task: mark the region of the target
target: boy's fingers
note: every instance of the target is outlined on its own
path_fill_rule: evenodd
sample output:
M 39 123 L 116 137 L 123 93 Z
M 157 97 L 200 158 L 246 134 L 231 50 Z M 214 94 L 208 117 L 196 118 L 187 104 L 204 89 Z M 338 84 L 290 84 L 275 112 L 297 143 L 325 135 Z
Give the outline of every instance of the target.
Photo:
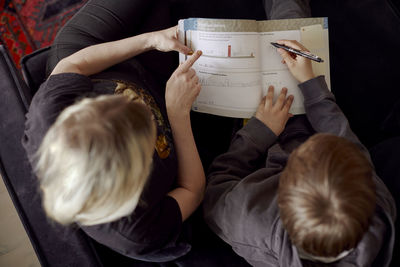
M 264 96 L 261 100 L 260 105 L 259 103 L 258 109 L 263 108 L 265 106 L 266 96 Z
M 279 40 L 275 42 L 279 43 L 277 44 L 282 44 L 289 47 L 294 48 L 298 50 L 303 50 L 308 51 L 308 49 L 306 48 L 301 44 L 295 40 Z
M 287 88 L 283 87 L 285 88 L 282 88 L 281 93 L 280 93 L 276 102 L 275 105 L 279 110 L 282 109 L 285 103 L 286 96 L 287 92 Z
M 283 109 L 285 112 L 289 112 L 289 111 L 293 102 L 294 98 L 294 96 L 293 95 L 289 95 L 287 98 L 285 103 Z M 289 117 L 291 117 L 294 115 L 289 113 Z
M 285 51 L 284 49 L 278 48 L 277 50 L 278 52 L 281 56 L 287 65 L 292 64 L 296 63 L 295 62 L 295 58 L 294 60 L 292 56 L 291 56 L 289 52 Z
M 268 89 L 267 95 L 265 97 L 265 106 L 272 106 L 273 99 L 274 95 L 274 88 L 271 84 Z
M 304 45 L 299 42 L 295 40 L 292 42 L 299 47 L 300 47 L 301 52 L 302 51 L 305 51 L 310 52 L 309 49 L 307 49 Z
M 179 71 L 183 72 L 187 72 L 192 66 L 201 55 L 202 55 L 202 51 L 198 50 L 180 66 L 178 68 Z

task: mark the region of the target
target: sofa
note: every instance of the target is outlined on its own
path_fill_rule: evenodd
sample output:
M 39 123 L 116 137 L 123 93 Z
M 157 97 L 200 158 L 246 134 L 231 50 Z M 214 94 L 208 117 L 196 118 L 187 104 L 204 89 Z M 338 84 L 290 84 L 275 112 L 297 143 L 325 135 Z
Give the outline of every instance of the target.
M 400 142 L 394 140 L 400 133 L 396 127 L 396 116 L 400 98 L 400 92 L 398 83 L 400 54 L 395 52 L 400 46 L 400 19 L 395 1 L 381 0 L 366 0 L 362 1 L 346 0 L 311 0 L 312 16 L 324 16 L 329 18 L 330 55 L 332 90 L 336 97 L 339 105 L 347 116 L 354 131 L 365 145 L 370 148 L 374 159 L 379 165 L 378 174 L 391 179 L 399 178 L 399 164 L 392 163 L 389 168 L 379 160 L 388 155 L 385 150 L 400 151 Z M 22 71 L 17 70 L 4 47 L 0 45 L 0 87 L 2 97 L 0 99 L 0 171 L 7 188 L 42 266 L 248 266 L 245 261 L 233 253 L 231 249 L 209 231 L 205 225 L 199 225 L 200 231 L 192 252 L 176 261 L 164 263 L 139 262 L 122 256 L 95 242 L 78 228 L 64 228 L 47 219 L 42 208 L 37 180 L 31 168 L 21 144 L 21 139 L 24 129 L 25 114 L 32 98 L 39 86 L 46 78 L 46 62 L 48 58 L 49 48 L 39 50 L 23 58 L 21 63 Z M 169 10 L 150 9 L 143 17 L 143 23 L 138 25 L 138 33 L 158 29 L 153 24 L 160 12 L 168 12 L 170 16 L 170 26 L 174 25 L 179 18 L 196 17 L 250 19 L 266 19 L 261 0 L 235 0 L 211 1 L 169 0 Z M 165 81 L 177 64 L 177 55 L 170 53 L 162 55 L 158 52 L 150 52 L 138 57 L 145 67 L 159 75 L 159 79 Z M 201 151 L 201 142 L 211 142 L 212 133 L 195 136 Z M 395 197 L 397 183 L 391 189 Z M 209 117 L 216 125 L 219 120 Z M 203 127 L 210 127 L 205 119 Z M 392 145 L 380 145 L 388 142 Z M 202 216 L 198 213 L 193 216 Z

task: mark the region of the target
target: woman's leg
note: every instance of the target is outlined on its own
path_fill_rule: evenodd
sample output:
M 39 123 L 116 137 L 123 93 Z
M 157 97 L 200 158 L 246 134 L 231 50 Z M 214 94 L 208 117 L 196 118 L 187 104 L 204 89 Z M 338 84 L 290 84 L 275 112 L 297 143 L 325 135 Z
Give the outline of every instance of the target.
M 265 10 L 268 20 L 281 19 L 300 18 L 311 17 L 311 11 L 309 3 L 309 0 L 263 0 Z
M 148 17 L 152 17 L 153 9 L 163 1 L 160 0 L 90 0 L 87 4 L 79 10 L 71 20 L 67 22 L 57 35 L 53 43 L 47 65 L 47 74 L 49 74 L 58 62 L 63 58 L 85 47 L 96 44 L 120 39 L 140 33 L 140 30 L 146 22 Z M 156 21 L 163 18 L 155 17 Z M 169 23 L 169 14 L 166 12 L 168 16 L 168 25 Z

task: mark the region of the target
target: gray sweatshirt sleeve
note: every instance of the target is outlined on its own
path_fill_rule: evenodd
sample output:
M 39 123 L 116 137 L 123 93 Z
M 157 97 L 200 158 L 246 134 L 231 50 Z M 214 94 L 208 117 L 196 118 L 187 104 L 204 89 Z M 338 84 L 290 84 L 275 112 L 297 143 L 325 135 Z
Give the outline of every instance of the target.
M 230 244 L 229 240 L 238 232 L 238 222 L 243 219 L 240 218 L 241 210 L 246 208 L 247 199 L 251 194 L 246 190 L 250 190 L 248 184 L 248 177 L 254 174 L 260 168 L 260 164 L 265 163 L 268 148 L 276 142 L 277 136 L 266 126 L 256 118 L 252 118 L 243 128 L 236 133 L 227 152 L 217 157 L 210 166 L 206 190 L 203 205 L 205 219 L 211 228 L 222 238 Z M 229 235 L 225 234 L 228 232 L 232 233 Z M 268 179 L 268 177 L 263 177 L 263 179 Z
M 304 97 L 304 104 L 307 117 L 316 132 L 323 132 L 332 134 L 343 137 L 359 145 L 368 154 L 367 150 L 361 143 L 357 137 L 352 131 L 350 127 L 347 119 L 337 104 L 336 104 L 334 95 L 330 92 L 325 81 L 324 76 L 319 76 L 298 85 Z
M 303 94 L 304 98 L 304 104 L 307 117 L 316 132 L 322 132 L 329 133 L 346 138 L 359 146 L 369 160 L 372 162 L 368 151 L 351 129 L 348 121 L 344 114 L 336 103 L 334 95 L 329 90 L 325 81 L 324 76 L 319 76 L 315 78 L 300 84 L 299 87 Z M 396 211 L 394 201 L 390 193 L 384 184 L 375 173 L 374 178 L 377 188 L 378 204 L 386 210 L 394 220 L 396 216 Z
M 207 188 L 211 190 L 214 186 L 219 186 L 221 193 L 233 186 L 245 177 L 258 169 L 260 165 L 260 161 L 265 160 L 268 148 L 276 142 L 277 137 L 269 128 L 256 118 L 252 117 L 249 121 L 243 128 L 236 133 L 227 152 L 217 157 L 211 165 L 209 171 Z

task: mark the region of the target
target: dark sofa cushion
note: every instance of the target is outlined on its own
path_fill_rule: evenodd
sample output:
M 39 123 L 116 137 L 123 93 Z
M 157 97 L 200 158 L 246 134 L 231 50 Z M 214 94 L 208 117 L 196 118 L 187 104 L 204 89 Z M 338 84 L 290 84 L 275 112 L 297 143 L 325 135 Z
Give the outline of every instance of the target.
M 330 1 L 318 0 L 311 0 L 312 16 L 325 16 L 329 18 L 330 70 L 331 74 L 332 90 L 339 105 L 348 118 L 352 129 L 366 147 L 371 147 L 388 137 L 380 131 L 380 126 L 388 114 L 400 97 L 399 71 L 400 53 L 396 52 L 400 46 L 400 17 L 396 13 L 387 0 L 367 0 L 363 1 L 345 0 L 334 0 Z
M 376 172 L 382 180 L 386 185 L 394 198 L 396 203 L 397 213 L 397 218 L 395 222 L 395 227 L 397 230 L 395 234 L 395 243 L 391 265 L 392 267 L 400 266 L 400 254 L 397 252 L 400 252 L 400 222 L 399 218 L 400 198 L 399 199 L 400 191 L 400 162 L 399 158 L 400 144 L 400 133 L 399 131 L 397 137 L 390 138 L 376 145 L 370 149 L 371 158 L 375 166 Z M 398 121 L 398 126 L 400 129 L 400 121 Z M 397 115 L 400 116 L 400 108 Z

